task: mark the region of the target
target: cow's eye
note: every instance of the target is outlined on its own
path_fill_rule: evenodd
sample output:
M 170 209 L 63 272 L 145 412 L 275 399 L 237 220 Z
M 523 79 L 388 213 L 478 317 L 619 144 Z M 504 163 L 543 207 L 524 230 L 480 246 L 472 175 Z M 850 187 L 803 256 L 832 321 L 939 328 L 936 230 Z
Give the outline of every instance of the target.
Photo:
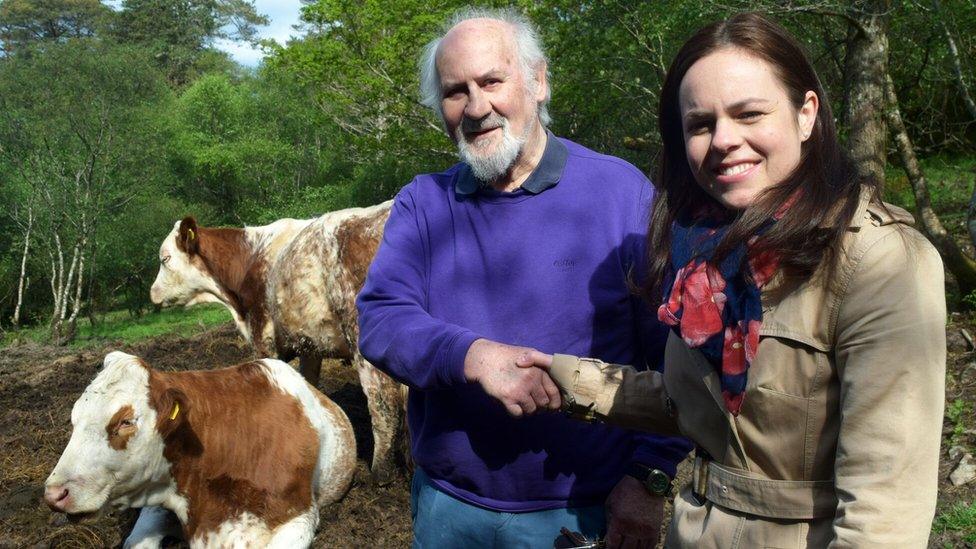
M 170 260 L 171 256 L 165 256 L 160 259 L 160 263 L 164 265 Z
M 129 419 L 122 419 L 120 422 L 120 427 L 135 427 L 136 425 L 136 421 L 133 417 Z

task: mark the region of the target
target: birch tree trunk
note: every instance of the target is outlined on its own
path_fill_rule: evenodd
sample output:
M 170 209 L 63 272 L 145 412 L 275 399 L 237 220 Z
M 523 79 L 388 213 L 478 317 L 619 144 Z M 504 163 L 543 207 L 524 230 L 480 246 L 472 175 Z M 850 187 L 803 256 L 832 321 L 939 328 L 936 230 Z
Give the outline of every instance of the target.
M 946 38 L 952 63 L 955 80 L 958 88 L 972 120 L 976 121 L 976 103 L 971 95 L 969 86 L 966 80 L 956 42 L 943 13 L 939 0 L 933 0 L 933 5 L 937 16 L 939 20 Z
M 25 288 L 26 270 L 27 259 L 29 253 L 30 241 L 34 218 L 33 213 L 33 205 L 28 205 L 28 221 L 25 233 L 25 238 L 19 277 L 17 295 L 15 307 L 12 319 L 13 328 L 19 327 L 20 317 L 20 313 L 23 302 L 23 296 Z
M 64 271 L 64 267 L 63 248 L 59 234 L 55 230 L 54 235 L 54 250 L 51 251 L 52 275 L 51 283 L 53 303 L 52 324 L 59 321 L 61 317 L 62 299 L 61 289 L 63 285 Z
M 889 73 L 885 75 L 885 93 L 887 104 L 886 115 L 905 171 L 913 190 L 916 204 L 916 210 L 921 222 L 921 228 L 939 251 L 945 263 L 946 268 L 950 271 L 958 283 L 961 294 L 964 296 L 976 290 L 976 261 L 966 255 L 947 231 L 932 208 L 926 179 L 916 157 L 913 145 L 907 133 L 900 111 L 894 84 Z
M 78 259 L 78 267 L 74 290 L 74 296 L 72 304 L 72 311 L 67 321 L 71 327 L 73 332 L 76 324 L 78 315 L 82 305 L 82 291 L 84 282 L 85 251 L 88 239 L 83 237 L 77 248 L 79 250 Z

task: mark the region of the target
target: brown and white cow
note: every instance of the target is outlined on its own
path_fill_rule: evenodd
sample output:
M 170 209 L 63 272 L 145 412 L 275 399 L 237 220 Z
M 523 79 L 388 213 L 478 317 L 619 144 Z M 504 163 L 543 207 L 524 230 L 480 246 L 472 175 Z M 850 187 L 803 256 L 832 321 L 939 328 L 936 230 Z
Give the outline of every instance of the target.
M 308 384 L 291 366 L 278 360 L 266 359 L 218 370 L 173 372 L 156 371 L 135 356 L 115 351 L 105 356 L 103 368 L 75 403 L 71 415 L 73 432 L 64 452 L 46 482 L 44 499 L 53 510 L 78 516 L 110 508 L 146 507 L 136 528 L 144 538 L 130 544 L 142 547 L 158 544 L 142 523 L 160 516 L 154 505 L 174 512 L 191 547 L 229 547 L 233 546 L 306 547 L 311 543 L 318 520 L 319 505 L 336 501 L 346 493 L 354 475 L 356 450 L 351 423 L 339 407 Z
M 200 227 L 192 217 L 178 221 L 159 249 L 160 270 L 151 289 L 151 298 L 156 304 L 188 306 L 213 300 L 226 305 L 240 330 L 261 355 L 289 360 L 298 355 L 302 373 L 311 384 L 317 385 L 323 356 L 347 359 L 357 368 L 372 420 L 374 446 L 372 472 L 379 481 L 388 481 L 395 471 L 395 449 L 403 414 L 403 398 L 398 383 L 370 365 L 357 351 L 358 329 L 355 299 L 381 239 L 392 201 L 366 208 L 353 208 L 331 212 L 310 220 L 283 219 L 269 225 L 242 229 Z

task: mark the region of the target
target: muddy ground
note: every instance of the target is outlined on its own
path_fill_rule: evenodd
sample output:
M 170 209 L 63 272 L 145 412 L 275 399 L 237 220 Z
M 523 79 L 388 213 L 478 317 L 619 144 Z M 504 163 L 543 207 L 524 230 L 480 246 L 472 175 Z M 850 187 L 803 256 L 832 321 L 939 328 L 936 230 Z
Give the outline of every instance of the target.
M 113 513 L 83 524 L 69 524 L 62 515 L 52 514 L 40 500 L 44 481 L 70 437 L 70 408 L 96 373 L 106 352 L 119 349 L 142 357 L 159 370 L 220 367 L 247 361 L 255 356 L 231 324 L 190 338 L 166 336 L 132 345 L 108 344 L 95 349 L 79 351 L 47 346 L 27 345 L 0 349 L 0 524 L 0 547 L 79 548 L 119 546 L 137 517 L 134 512 Z M 373 448 L 366 403 L 353 368 L 331 361 L 324 364 L 320 388 L 345 410 L 356 429 L 359 460 L 355 483 L 342 502 L 323 508 L 315 547 L 408 547 L 411 541 L 408 484 L 403 475 L 386 487 L 371 483 L 367 464 Z
M 0 548 L 13 547 L 118 547 L 136 518 L 133 511 L 109 514 L 83 524 L 69 524 L 62 515 L 52 514 L 40 501 L 43 484 L 70 435 L 70 407 L 96 373 L 106 352 L 120 349 L 143 357 L 155 368 L 167 370 L 221 367 L 254 358 L 250 349 L 230 324 L 190 338 L 166 336 L 132 345 L 109 344 L 93 349 L 78 350 L 30 344 L 0 349 Z M 356 482 L 342 502 L 323 508 L 314 547 L 407 547 L 411 541 L 408 484 L 405 474 L 386 487 L 371 483 L 367 464 L 372 451 L 368 412 L 353 369 L 336 362 L 325 363 L 320 388 L 342 406 L 356 427 L 359 459 Z M 962 456 L 949 457 L 948 439 L 972 452 L 976 451 L 976 355 L 961 334 L 961 328 L 976 335 L 976 318 L 953 315 L 950 325 L 950 354 L 947 381 L 947 403 L 961 398 L 968 403 L 962 431 L 951 420 L 945 423 L 941 465 L 939 511 L 958 503 L 976 502 L 976 481 L 960 487 L 951 486 L 947 478 Z M 973 547 L 962 539 L 964 534 L 951 531 L 932 535 L 930 547 Z

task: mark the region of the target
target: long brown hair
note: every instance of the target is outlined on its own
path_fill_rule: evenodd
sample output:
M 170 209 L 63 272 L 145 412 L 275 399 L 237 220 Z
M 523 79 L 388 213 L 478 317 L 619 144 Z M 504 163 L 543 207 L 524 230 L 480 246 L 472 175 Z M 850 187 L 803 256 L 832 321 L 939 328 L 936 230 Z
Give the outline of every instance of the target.
M 787 30 L 761 14 L 743 13 L 702 28 L 683 45 L 669 68 L 662 90 L 659 109 L 659 129 L 663 145 L 656 180 L 657 191 L 648 232 L 648 275 L 644 287 L 644 296 L 653 303 L 661 300 L 663 282 L 669 263 L 672 225 L 681 213 L 714 201 L 697 183 L 688 165 L 679 102 L 679 87 L 686 73 L 694 63 L 717 50 L 735 47 L 771 64 L 795 109 L 802 107 L 807 90 L 816 92 L 820 103 L 812 133 L 802 146 L 800 163 L 788 178 L 761 193 L 754 203 L 737 215 L 712 258 L 717 263 L 741 243 L 746 241 L 790 199 L 789 212 L 769 229 L 749 252 L 754 254 L 771 252 L 777 255 L 781 270 L 802 280 L 810 277 L 825 259 L 833 266 L 836 250 L 858 205 L 862 185 L 872 188 L 875 201 L 879 194 L 879 182 L 862 180 L 839 144 L 831 110 L 823 86 L 802 48 Z

